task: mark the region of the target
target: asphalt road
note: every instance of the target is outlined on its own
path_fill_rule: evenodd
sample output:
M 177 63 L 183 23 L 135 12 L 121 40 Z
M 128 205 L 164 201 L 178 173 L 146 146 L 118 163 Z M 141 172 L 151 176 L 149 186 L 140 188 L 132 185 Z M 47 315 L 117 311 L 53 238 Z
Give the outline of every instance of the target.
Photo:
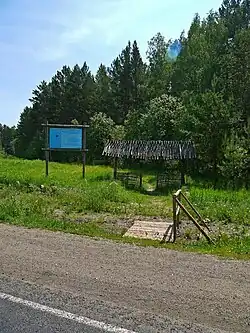
M 98 329 L 78 323 L 74 321 L 66 319 L 51 315 L 51 314 L 29 308 L 29 307 L 18 304 L 13 303 L 8 301 L 0 300 L 0 333 L 14 333 L 19 332 L 32 333 L 36 332 L 51 333 L 57 332 L 68 333 L 76 333 L 80 332 L 93 333 L 98 333 L 103 332 L 99 329 Z
M 250 332 L 250 262 L 216 259 L 215 257 L 183 253 L 161 249 L 145 248 L 76 236 L 39 230 L 32 230 L 0 224 L 0 333 L 21 332 L 100 332 L 131 333 L 170 332 L 175 333 Z

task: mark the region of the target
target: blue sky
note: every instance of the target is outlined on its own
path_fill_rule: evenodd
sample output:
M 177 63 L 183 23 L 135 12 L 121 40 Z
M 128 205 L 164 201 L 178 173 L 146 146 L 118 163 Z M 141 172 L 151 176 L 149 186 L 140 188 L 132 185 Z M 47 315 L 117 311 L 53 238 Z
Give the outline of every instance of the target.
M 168 39 L 178 37 L 183 29 L 187 31 L 194 15 L 197 11 L 203 18 L 210 9 L 218 9 L 222 0 L 140 0 L 0 0 L 0 85 L 0 122 L 9 125 L 16 125 L 23 108 L 29 104 L 28 100 L 31 96 L 32 90 L 43 80 L 49 80 L 55 72 L 65 64 L 68 65 L 81 64 L 86 61 L 94 73 L 101 62 L 107 65 L 119 54 L 122 48 L 126 46 L 128 40 L 136 39 L 144 56 L 147 46 L 147 41 L 159 31 Z

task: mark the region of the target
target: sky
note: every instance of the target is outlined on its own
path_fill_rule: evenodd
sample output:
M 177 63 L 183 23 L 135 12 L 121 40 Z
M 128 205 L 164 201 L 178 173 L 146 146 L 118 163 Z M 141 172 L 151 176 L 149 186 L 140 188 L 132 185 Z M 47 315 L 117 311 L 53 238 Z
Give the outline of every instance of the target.
M 223 0 L 200 1 L 196 0 L 0 0 L 0 123 L 12 126 L 17 124 L 23 108 L 28 105 L 33 89 L 43 80 L 48 81 L 64 65 L 74 66 L 77 62 L 81 66 L 85 60 L 94 74 L 101 62 L 108 66 L 127 44 L 128 40 L 137 40 L 143 57 L 147 48 L 147 43 L 157 32 L 161 32 L 166 38 L 178 38 L 183 29 L 187 32 L 194 15 L 198 12 L 202 18 L 212 9 L 217 10 Z

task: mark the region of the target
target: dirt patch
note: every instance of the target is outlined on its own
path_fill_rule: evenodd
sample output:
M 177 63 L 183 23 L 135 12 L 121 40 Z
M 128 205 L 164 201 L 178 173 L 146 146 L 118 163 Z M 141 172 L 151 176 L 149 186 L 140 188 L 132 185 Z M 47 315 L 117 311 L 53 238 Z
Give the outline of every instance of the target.
M 103 213 L 87 213 L 83 214 L 75 213 L 67 214 L 61 210 L 56 210 L 54 213 L 55 218 L 57 219 L 76 224 L 95 223 L 102 226 L 102 228 L 113 233 L 122 234 L 126 232 L 133 224 L 135 219 L 134 217 L 121 217 Z
M 58 209 L 54 211 L 54 217 L 59 220 L 78 224 L 89 223 L 96 223 L 102 226 L 102 228 L 113 233 L 121 234 L 123 235 L 134 223 L 134 221 L 149 221 L 166 222 L 166 228 L 167 226 L 167 219 L 159 217 L 154 217 L 136 216 L 118 216 L 105 213 L 87 213 L 83 214 L 75 213 L 67 214 L 62 210 Z
M 140 216 L 119 216 L 106 213 L 75 213 L 67 214 L 62 210 L 58 209 L 54 211 L 54 217 L 57 219 L 77 224 L 88 223 L 95 223 L 101 226 L 105 230 L 109 232 L 124 235 L 127 231 L 134 223 L 136 221 L 149 221 L 166 222 L 166 228 L 169 221 L 169 219 L 155 216 L 154 217 Z M 206 223 L 211 231 L 209 234 L 214 239 L 219 239 L 225 237 L 239 237 L 250 236 L 250 226 L 219 222 L 213 222 L 206 219 Z M 181 217 L 180 228 L 178 232 L 178 239 L 186 241 L 199 241 L 203 237 L 192 221 L 191 221 L 186 218 Z

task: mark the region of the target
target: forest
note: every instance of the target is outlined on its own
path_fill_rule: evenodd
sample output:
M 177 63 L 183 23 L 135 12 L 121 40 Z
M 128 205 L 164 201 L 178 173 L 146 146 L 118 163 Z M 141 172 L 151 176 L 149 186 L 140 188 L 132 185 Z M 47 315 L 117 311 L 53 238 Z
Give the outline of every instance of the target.
M 195 144 L 197 152 L 197 159 L 189 172 L 191 176 L 213 181 L 216 185 L 233 188 L 249 187 L 250 174 L 250 0 L 224 0 L 218 11 L 210 11 L 203 20 L 196 13 L 188 31 L 180 34 L 179 41 L 183 47 L 175 62 L 167 56 L 167 48 L 173 41 L 158 33 L 149 40 L 145 60 L 142 56 L 137 41 L 129 41 L 109 66 L 101 64 L 94 75 L 83 58 L 83 65 L 76 64 L 73 68 L 66 65 L 57 71 L 49 82 L 43 81 L 33 90 L 29 105 L 22 112 L 17 126 L 11 128 L 0 124 L 0 147 L 5 153 L 28 159 L 44 159 L 44 134 L 41 124 L 45 122 L 66 124 L 74 122 L 90 125 L 87 138 L 89 152 L 88 163 L 101 160 L 104 142 L 108 139 L 181 140 L 192 140 Z M 79 157 L 69 154 L 60 153 L 55 158 L 62 162 L 76 161 Z

